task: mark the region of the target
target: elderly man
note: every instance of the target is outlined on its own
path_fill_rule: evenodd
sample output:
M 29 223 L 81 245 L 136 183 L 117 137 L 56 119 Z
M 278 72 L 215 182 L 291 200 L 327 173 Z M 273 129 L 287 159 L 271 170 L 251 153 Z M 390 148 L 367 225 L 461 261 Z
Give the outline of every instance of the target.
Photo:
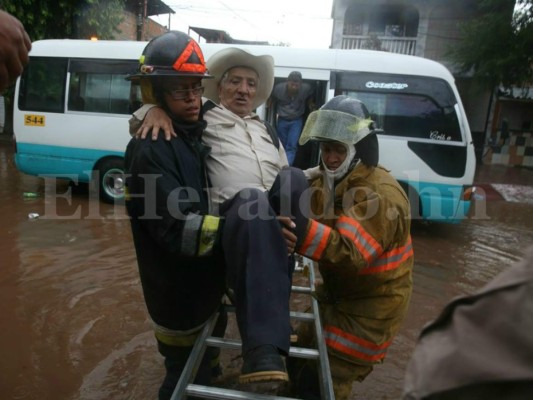
M 236 314 L 242 341 L 243 361 L 241 383 L 264 381 L 284 381 L 288 379 L 281 355 L 287 355 L 290 344 L 289 303 L 291 268 L 287 253 L 293 251 L 293 246 L 286 244 L 286 237 L 302 235 L 308 221 L 299 209 L 300 195 L 308 185 L 302 171 L 288 167 L 286 156 L 276 137 L 253 111 L 269 97 L 274 81 L 273 60 L 271 56 L 255 56 L 237 48 L 227 48 L 213 55 L 207 62 L 208 69 L 215 79 L 204 82 L 206 99 L 203 105 L 203 116 L 208 124 L 201 140 L 212 149 L 205 160 L 211 184 L 210 191 L 212 213 L 223 216 L 225 221 L 222 240 L 228 272 L 228 285 L 235 291 Z M 174 130 L 162 108 L 154 108 L 149 111 L 140 130 L 144 137 L 152 128 L 152 137 L 157 138 L 161 126 L 170 138 Z M 132 131 L 137 131 L 138 121 L 143 119 L 149 107 L 145 106 L 135 113 L 131 125 Z M 276 218 L 280 215 L 289 216 L 294 220 L 284 234 Z M 309 209 L 304 200 L 303 210 Z

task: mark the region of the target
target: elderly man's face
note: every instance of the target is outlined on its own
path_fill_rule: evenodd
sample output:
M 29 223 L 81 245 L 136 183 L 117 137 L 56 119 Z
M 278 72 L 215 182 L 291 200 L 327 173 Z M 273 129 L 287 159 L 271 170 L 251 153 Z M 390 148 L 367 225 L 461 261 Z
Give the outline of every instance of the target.
M 242 117 L 249 115 L 252 111 L 252 105 L 255 97 L 259 82 L 259 77 L 254 69 L 243 67 L 235 67 L 226 72 L 225 76 L 221 81 L 218 88 L 219 92 L 220 103 L 234 113 Z

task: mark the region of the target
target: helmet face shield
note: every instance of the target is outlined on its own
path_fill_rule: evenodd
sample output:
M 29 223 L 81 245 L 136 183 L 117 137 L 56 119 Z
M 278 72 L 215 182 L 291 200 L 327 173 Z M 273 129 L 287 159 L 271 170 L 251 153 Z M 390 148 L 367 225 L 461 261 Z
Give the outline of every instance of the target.
M 373 120 L 369 119 L 364 119 L 345 112 L 328 109 L 321 109 L 311 113 L 308 118 L 299 140 L 301 146 L 310 140 L 321 141 L 337 141 L 349 145 L 355 144 L 374 131 L 372 129 Z

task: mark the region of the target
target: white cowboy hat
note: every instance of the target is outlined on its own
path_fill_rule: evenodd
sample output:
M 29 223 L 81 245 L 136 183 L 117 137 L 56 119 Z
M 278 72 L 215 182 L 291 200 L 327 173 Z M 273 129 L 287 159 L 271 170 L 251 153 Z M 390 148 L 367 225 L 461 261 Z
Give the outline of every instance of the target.
M 253 103 L 253 110 L 264 103 L 270 97 L 274 82 L 274 60 L 272 56 L 268 55 L 255 56 L 239 48 L 230 47 L 219 51 L 211 56 L 206 63 L 210 75 L 213 75 L 216 79 L 204 80 L 202 85 L 205 87 L 204 96 L 218 104 L 219 102 L 218 87 L 219 83 L 225 72 L 234 67 L 246 67 L 254 69 L 258 73 L 259 79 L 259 83 Z

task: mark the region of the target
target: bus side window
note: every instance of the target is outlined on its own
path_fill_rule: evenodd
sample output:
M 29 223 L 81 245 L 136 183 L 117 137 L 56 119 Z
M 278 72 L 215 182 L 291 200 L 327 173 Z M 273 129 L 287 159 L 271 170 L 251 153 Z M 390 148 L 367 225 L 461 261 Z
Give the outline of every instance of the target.
M 132 114 L 139 109 L 142 105 L 142 98 L 141 89 L 139 84 L 138 81 L 131 81 L 130 94 L 129 106 L 128 110 L 130 114 Z
M 135 69 L 136 65 L 135 61 L 125 60 L 108 60 L 100 59 L 86 60 L 72 59 L 69 66 L 71 77 L 70 85 L 71 89 L 69 93 L 72 97 L 68 102 L 70 110 L 110 114 L 131 114 L 130 109 L 130 92 L 131 82 L 124 80 L 129 72 Z
M 20 91 L 19 95 L 18 106 L 20 110 L 64 113 L 64 108 L 65 79 L 67 67 L 67 58 L 41 57 L 31 57 L 30 62 L 25 69 L 21 79 Z

